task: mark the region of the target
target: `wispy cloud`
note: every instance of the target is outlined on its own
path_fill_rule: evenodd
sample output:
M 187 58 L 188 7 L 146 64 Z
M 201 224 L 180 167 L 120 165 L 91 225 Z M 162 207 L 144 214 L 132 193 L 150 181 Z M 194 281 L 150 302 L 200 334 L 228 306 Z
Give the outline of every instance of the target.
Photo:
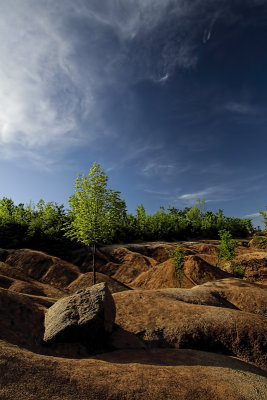
M 202 199 L 206 201 L 206 202 L 210 202 L 227 201 L 232 199 L 233 194 L 233 190 L 230 188 L 226 186 L 220 185 L 222 186 L 213 186 L 191 193 L 187 193 L 183 194 L 178 197 L 178 200 L 182 201 L 187 204 L 191 205 L 195 203 L 197 199 Z
M 104 0 L 100 2 L 94 0 L 60 1 L 11 0 L 0 3 L 0 11 L 3 16 L 0 23 L 0 34 L 3 39 L 0 43 L 0 157 L 14 158 L 21 149 L 28 150 L 28 158 L 36 152 L 42 164 L 52 148 L 59 153 L 74 146 L 83 144 L 85 139 L 87 143 L 105 135 L 117 135 L 109 126 L 110 105 L 115 92 L 122 94 L 126 87 L 139 80 L 149 79 L 162 85 L 178 68 L 187 69 L 194 68 L 198 61 L 201 42 L 205 29 L 209 31 L 206 36 L 210 38 L 210 33 L 219 18 L 226 18 L 233 13 L 230 2 L 223 0 L 194 0 L 186 2 L 182 0 Z M 245 112 L 244 106 L 233 103 L 227 107 L 240 113 Z M 162 165 L 161 169 L 166 171 L 172 168 Z
M 154 190 L 145 188 L 144 191 L 150 194 L 151 194 L 159 196 L 169 196 L 169 192 L 165 191 Z
M 161 164 L 154 161 L 149 161 L 141 170 L 141 175 L 146 176 L 144 177 L 149 177 L 161 175 L 168 175 L 172 174 L 175 170 L 175 165 L 173 164 Z
M 248 214 L 243 216 L 243 218 L 256 218 L 261 217 L 259 213 L 257 211 L 256 213 Z
M 70 53 L 71 55 L 71 46 L 61 33 L 59 27 L 56 23 L 56 7 L 52 8 L 52 12 L 29 1 L 16 2 L 12 1 L 8 3 L 1 3 L 0 8 L 1 14 L 6 16 L 1 20 L 0 29 L 0 34 L 3 39 L 0 44 L 0 101 L 1 105 L 0 112 L 0 143 L 2 156 L 9 157 L 16 156 L 18 148 L 22 149 L 38 149 L 65 142 L 72 146 L 78 139 L 77 130 L 77 121 L 75 113 L 79 105 L 79 98 L 77 85 L 72 78 Z
M 190 170 L 192 167 L 191 163 L 186 163 L 184 166 L 177 162 L 167 162 L 167 156 L 164 157 L 160 156 L 152 158 L 150 155 L 147 159 L 143 164 L 139 171 L 139 174 L 146 178 L 161 178 L 166 180 L 166 178 L 171 177 L 177 176 L 186 172 Z
M 255 114 L 257 113 L 257 109 L 253 106 L 247 103 L 232 102 L 228 102 L 230 103 L 225 104 L 224 109 L 232 113 L 235 113 L 243 115 L 248 115 Z

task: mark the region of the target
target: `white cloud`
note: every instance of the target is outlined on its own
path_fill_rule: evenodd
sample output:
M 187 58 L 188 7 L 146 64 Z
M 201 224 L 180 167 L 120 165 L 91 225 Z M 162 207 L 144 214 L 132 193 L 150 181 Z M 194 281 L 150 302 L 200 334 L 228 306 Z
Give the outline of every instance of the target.
M 43 160 L 41 156 L 44 151 L 49 152 L 57 146 L 59 151 L 75 144 L 81 140 L 77 132 L 79 127 L 76 114 L 81 111 L 81 105 L 86 104 L 87 110 L 94 102 L 87 83 L 83 89 L 81 80 L 77 78 L 77 67 L 72 56 L 73 44 L 63 32 L 63 23 L 67 11 L 57 6 L 46 7 L 46 3 L 34 2 L 29 0 L 11 1 L 0 4 L 0 13 L 6 17 L 1 19 L 0 26 L 0 35 L 2 39 L 0 45 L 0 142 L 1 149 L 0 157 L 11 158 L 27 153 L 30 158 L 39 158 Z M 35 155 L 32 150 L 39 151 L 39 156 Z
M 194 201 L 198 198 L 202 198 L 208 196 L 208 195 L 216 193 L 218 189 L 215 187 L 211 187 L 197 192 L 184 194 L 180 196 L 179 195 L 179 199 L 189 201 Z
M 87 142 L 95 139 L 99 135 L 114 135 L 105 119 L 106 101 L 112 102 L 114 90 L 123 92 L 123 88 L 137 80 L 148 79 L 161 83 L 170 78 L 176 68 L 193 68 L 198 60 L 199 43 L 203 34 L 203 28 L 212 28 L 215 20 L 230 13 L 231 8 L 225 0 L 194 0 L 186 2 L 182 0 L 66 0 L 62 1 L 10 0 L 0 2 L 0 12 L 3 17 L 0 22 L 0 157 L 10 158 L 17 157 L 19 152 L 31 158 L 36 151 L 36 158 L 44 161 L 51 150 L 61 152 L 78 144 L 82 144 L 85 136 Z M 161 165 L 156 168 L 167 171 L 173 167 Z M 154 169 L 150 166 L 147 171 Z
M 186 203 L 187 204 L 191 205 L 195 203 L 197 199 L 203 199 L 207 202 L 210 202 L 227 201 L 233 198 L 229 196 L 233 191 L 232 189 L 223 185 L 219 185 L 221 186 L 213 186 L 191 193 L 186 193 L 179 196 L 178 199 Z
M 257 112 L 256 108 L 251 105 L 247 103 L 242 102 L 235 102 L 233 101 L 228 103 L 224 105 L 225 110 L 226 110 L 233 113 L 245 115 L 255 114 Z
M 257 211 L 256 213 L 248 214 L 249 215 L 244 215 L 243 218 L 256 218 L 261 217 L 259 213 Z
M 141 175 L 148 177 L 156 176 L 161 175 L 167 175 L 172 174 L 175 170 L 175 165 L 173 164 L 161 164 L 154 161 L 150 161 L 143 167 L 141 171 Z

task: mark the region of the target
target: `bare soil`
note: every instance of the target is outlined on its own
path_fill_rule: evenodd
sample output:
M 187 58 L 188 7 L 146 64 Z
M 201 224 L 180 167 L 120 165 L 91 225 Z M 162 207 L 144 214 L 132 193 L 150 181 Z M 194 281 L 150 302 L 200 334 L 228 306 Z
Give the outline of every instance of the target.
M 165 249 L 175 249 L 176 243 L 156 242 L 105 246 L 97 249 L 97 283 L 106 282 L 111 290 L 116 306 L 116 317 L 114 330 L 107 338 L 102 348 L 89 352 L 84 343 L 60 343 L 49 346 L 43 342 L 45 313 L 57 300 L 92 285 L 92 268 L 91 253 L 89 249 L 76 250 L 64 260 L 46 253 L 29 249 L 10 250 L 0 249 L 0 399 L 7 400 L 110 399 L 189 399 L 235 399 L 239 400 L 265 399 L 267 390 L 266 330 L 267 282 L 267 249 L 242 240 L 237 250 L 236 263 L 246 268 L 243 280 L 235 278 L 227 266 L 223 269 L 217 267 L 217 241 L 182 242 L 182 248 L 186 251 L 185 274 L 180 283 L 177 278 L 174 265 Z

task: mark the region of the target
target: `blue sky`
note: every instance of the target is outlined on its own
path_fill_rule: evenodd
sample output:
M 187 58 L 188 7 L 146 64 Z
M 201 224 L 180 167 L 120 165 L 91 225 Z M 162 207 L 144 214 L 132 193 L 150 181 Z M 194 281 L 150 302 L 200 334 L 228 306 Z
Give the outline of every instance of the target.
M 154 212 L 160 205 L 181 208 L 193 205 L 197 198 L 203 198 L 211 210 L 224 209 L 225 214 L 240 217 L 251 215 L 256 226 L 261 219 L 255 214 L 267 205 L 267 137 L 266 133 L 267 113 L 267 0 L 55 0 L 0 0 L 1 19 L 0 24 L 0 185 L 0 196 L 12 197 L 16 203 L 43 200 L 67 204 L 68 198 L 73 192 L 73 184 L 77 173 L 87 173 L 94 161 L 98 161 L 109 177 L 110 187 L 120 191 L 131 213 L 141 202 L 148 212 Z

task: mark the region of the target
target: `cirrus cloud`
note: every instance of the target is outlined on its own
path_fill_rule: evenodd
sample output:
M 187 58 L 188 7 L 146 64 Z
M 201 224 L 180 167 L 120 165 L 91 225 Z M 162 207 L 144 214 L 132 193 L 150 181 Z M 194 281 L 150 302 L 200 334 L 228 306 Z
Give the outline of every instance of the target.
M 23 153 L 30 155 L 35 151 L 46 158 L 52 147 L 60 152 L 73 147 L 114 133 L 110 127 L 111 111 L 114 93 L 123 98 L 126 89 L 139 80 L 148 79 L 160 84 L 168 80 L 178 68 L 191 69 L 197 64 L 204 31 L 208 29 L 212 41 L 211 31 L 219 18 L 237 21 L 238 17 L 227 0 L 194 0 L 187 2 L 180 0 L 125 0 L 121 1 L 105 0 L 100 2 L 95 0 L 59 1 L 10 0 L 0 3 L 0 13 L 6 17 L 1 19 L 0 28 L 1 41 L 0 46 L 0 157 L 11 158 Z M 255 0 L 254 4 L 261 4 L 260 0 Z

